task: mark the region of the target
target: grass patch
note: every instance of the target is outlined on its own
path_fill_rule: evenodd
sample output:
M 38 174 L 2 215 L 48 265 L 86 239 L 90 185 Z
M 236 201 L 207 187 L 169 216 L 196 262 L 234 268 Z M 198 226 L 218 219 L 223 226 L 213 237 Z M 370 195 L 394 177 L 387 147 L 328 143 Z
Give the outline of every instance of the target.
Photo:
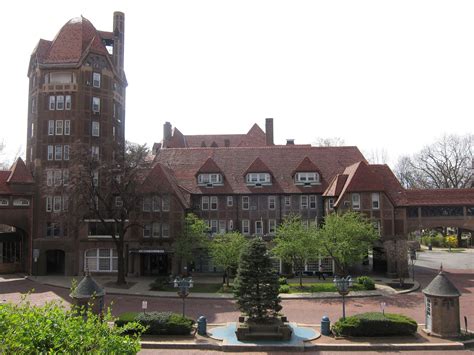
M 461 248 L 451 248 L 451 250 L 447 249 L 441 249 L 444 251 L 452 253 L 461 253 L 465 251 L 467 249 Z

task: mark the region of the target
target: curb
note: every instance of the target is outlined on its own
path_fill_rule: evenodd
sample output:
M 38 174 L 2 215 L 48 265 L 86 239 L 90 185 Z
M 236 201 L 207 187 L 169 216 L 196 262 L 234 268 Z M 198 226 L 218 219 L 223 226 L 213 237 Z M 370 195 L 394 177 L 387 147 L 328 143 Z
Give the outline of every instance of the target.
M 411 288 L 406 290 L 396 291 L 397 294 L 405 294 L 410 293 L 416 291 L 420 288 L 420 286 L 419 282 L 415 280 L 414 282 L 414 286 Z
M 318 299 L 339 299 L 343 297 L 335 292 L 320 292 L 322 293 L 304 294 L 280 294 L 280 297 L 284 300 Z M 135 293 L 127 292 L 122 292 L 119 290 L 111 290 L 106 288 L 106 293 L 110 295 L 135 296 L 167 298 L 180 298 L 173 292 L 169 292 L 161 291 L 160 294 Z M 379 297 L 386 296 L 385 292 L 378 290 L 371 291 L 353 291 L 353 293 L 344 297 L 348 298 L 360 298 Z M 218 294 L 206 296 L 200 295 L 197 293 L 191 293 L 187 298 L 198 299 L 225 299 L 232 300 L 234 299 L 232 294 Z M 34 276 L 26 275 L 25 279 L 44 285 L 66 289 L 69 289 L 69 287 L 48 282 L 42 282 L 34 278 Z M 403 290 L 404 293 L 412 292 L 412 289 L 408 290 Z M 354 294 L 357 292 L 364 292 L 364 294 Z M 418 283 L 417 287 L 419 287 Z

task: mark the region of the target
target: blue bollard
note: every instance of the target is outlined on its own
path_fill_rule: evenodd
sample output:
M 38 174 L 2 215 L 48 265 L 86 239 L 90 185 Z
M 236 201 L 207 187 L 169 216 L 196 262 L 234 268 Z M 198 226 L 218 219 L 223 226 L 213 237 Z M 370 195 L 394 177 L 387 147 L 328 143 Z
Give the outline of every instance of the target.
M 321 322 L 321 334 L 327 336 L 328 336 L 331 334 L 330 327 L 330 318 L 329 320 L 328 316 L 323 316 Z
M 207 334 L 207 320 L 204 316 L 200 316 L 197 321 L 197 333 L 202 336 L 206 336 Z

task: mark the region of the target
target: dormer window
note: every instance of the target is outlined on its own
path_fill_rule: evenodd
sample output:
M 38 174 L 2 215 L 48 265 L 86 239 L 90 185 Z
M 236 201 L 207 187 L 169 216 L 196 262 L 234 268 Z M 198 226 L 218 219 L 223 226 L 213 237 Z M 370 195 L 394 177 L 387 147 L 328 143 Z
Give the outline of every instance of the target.
M 253 185 L 258 186 L 267 185 L 271 185 L 271 177 L 269 173 L 249 173 L 246 175 L 246 179 L 247 185 Z
M 198 185 L 202 185 L 210 187 L 215 186 L 223 185 L 223 178 L 222 174 L 218 173 L 209 173 L 207 174 L 199 174 L 198 177 Z
M 320 178 L 319 173 L 315 172 L 299 172 L 295 174 L 295 183 L 299 185 L 312 185 L 319 184 L 320 182 Z

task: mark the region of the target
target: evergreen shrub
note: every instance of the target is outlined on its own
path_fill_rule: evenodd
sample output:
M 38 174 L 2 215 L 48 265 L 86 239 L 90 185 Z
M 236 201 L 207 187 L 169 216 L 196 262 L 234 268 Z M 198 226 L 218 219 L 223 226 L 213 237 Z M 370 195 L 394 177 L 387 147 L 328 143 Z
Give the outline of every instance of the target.
M 116 321 L 116 325 L 125 324 L 131 321 L 135 321 L 146 328 L 143 334 L 154 335 L 187 335 L 191 333 L 194 324 L 194 320 L 172 312 L 150 312 L 144 313 L 128 312 L 120 315 Z
M 347 317 L 345 320 L 341 318 L 332 326 L 333 333 L 337 336 L 373 337 L 382 336 L 413 335 L 417 330 L 417 325 L 416 321 L 404 315 L 387 313 L 383 314 L 379 312 L 370 312 Z
M 363 285 L 366 290 L 375 290 L 375 283 L 373 279 L 367 276 L 361 276 L 357 278 L 357 283 Z

